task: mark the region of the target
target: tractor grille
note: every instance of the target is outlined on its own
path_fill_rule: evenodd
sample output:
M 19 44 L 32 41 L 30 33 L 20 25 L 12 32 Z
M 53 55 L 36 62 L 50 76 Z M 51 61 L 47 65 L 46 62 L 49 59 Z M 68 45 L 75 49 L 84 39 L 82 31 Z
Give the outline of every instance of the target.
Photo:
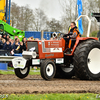
M 38 42 L 31 41 L 33 42 L 29 41 L 27 43 L 27 50 L 31 49 L 31 48 L 35 47 L 35 51 L 38 52 Z

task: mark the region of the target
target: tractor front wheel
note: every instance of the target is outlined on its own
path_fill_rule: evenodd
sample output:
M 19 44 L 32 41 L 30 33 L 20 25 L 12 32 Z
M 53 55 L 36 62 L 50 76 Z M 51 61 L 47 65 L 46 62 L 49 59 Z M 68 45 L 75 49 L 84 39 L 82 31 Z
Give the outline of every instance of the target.
M 42 78 L 46 80 L 50 80 L 55 76 L 56 68 L 55 63 L 53 61 L 49 60 L 44 60 L 41 64 L 40 70 Z

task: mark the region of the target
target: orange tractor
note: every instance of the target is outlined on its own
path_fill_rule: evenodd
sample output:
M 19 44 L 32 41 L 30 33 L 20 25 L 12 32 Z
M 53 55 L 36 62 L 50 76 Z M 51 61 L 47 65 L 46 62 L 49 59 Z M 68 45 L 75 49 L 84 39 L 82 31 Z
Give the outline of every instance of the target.
M 71 47 L 71 52 L 70 54 L 66 53 L 68 52 L 67 49 L 68 45 L 66 43 L 64 38 L 59 34 L 59 37 L 57 34 L 53 34 L 54 38 L 56 36 L 58 37 L 57 40 L 43 40 L 31 41 L 27 41 L 26 45 L 27 47 L 27 51 L 23 51 L 22 55 L 23 57 L 14 58 L 12 61 L 16 76 L 20 78 L 24 78 L 28 75 L 30 70 L 30 66 L 38 66 L 40 67 L 40 71 L 42 78 L 46 80 L 50 80 L 55 77 L 58 78 L 71 78 L 71 77 L 76 75 L 79 78 L 85 80 L 98 80 L 100 77 L 100 43 L 97 38 L 91 37 L 89 37 L 91 21 L 89 19 L 88 16 L 84 15 L 81 15 L 76 21 L 76 22 L 82 17 L 86 17 L 89 21 L 88 31 L 87 33 L 87 37 L 79 37 L 76 39 L 72 39 L 72 43 L 74 40 L 74 44 L 72 48 Z

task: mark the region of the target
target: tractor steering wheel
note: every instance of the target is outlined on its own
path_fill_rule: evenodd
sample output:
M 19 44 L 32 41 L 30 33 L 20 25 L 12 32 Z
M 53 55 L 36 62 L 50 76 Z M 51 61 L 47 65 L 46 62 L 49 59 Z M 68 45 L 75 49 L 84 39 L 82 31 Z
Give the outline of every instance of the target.
M 70 38 L 70 34 L 66 34 L 62 37 L 65 39 Z

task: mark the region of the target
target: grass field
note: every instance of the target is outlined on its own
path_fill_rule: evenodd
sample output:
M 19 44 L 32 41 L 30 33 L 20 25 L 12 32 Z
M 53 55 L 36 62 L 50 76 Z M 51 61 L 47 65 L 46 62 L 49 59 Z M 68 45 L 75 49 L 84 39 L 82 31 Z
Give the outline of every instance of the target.
M 96 94 L 92 94 L 88 93 L 86 94 L 20 94 L 14 95 L 16 94 L 6 95 L 0 95 L 0 100 L 100 100 L 100 98 L 95 97 L 98 95 Z
M 10 74 L 16 74 L 14 72 L 14 68 L 10 67 L 8 67 L 7 71 L 0 70 L 0 74 L 5 74 L 3 75 Z M 39 69 L 40 70 L 39 68 L 35 69 L 31 68 L 33 69 L 31 69 L 29 74 L 32 75 L 40 75 Z

